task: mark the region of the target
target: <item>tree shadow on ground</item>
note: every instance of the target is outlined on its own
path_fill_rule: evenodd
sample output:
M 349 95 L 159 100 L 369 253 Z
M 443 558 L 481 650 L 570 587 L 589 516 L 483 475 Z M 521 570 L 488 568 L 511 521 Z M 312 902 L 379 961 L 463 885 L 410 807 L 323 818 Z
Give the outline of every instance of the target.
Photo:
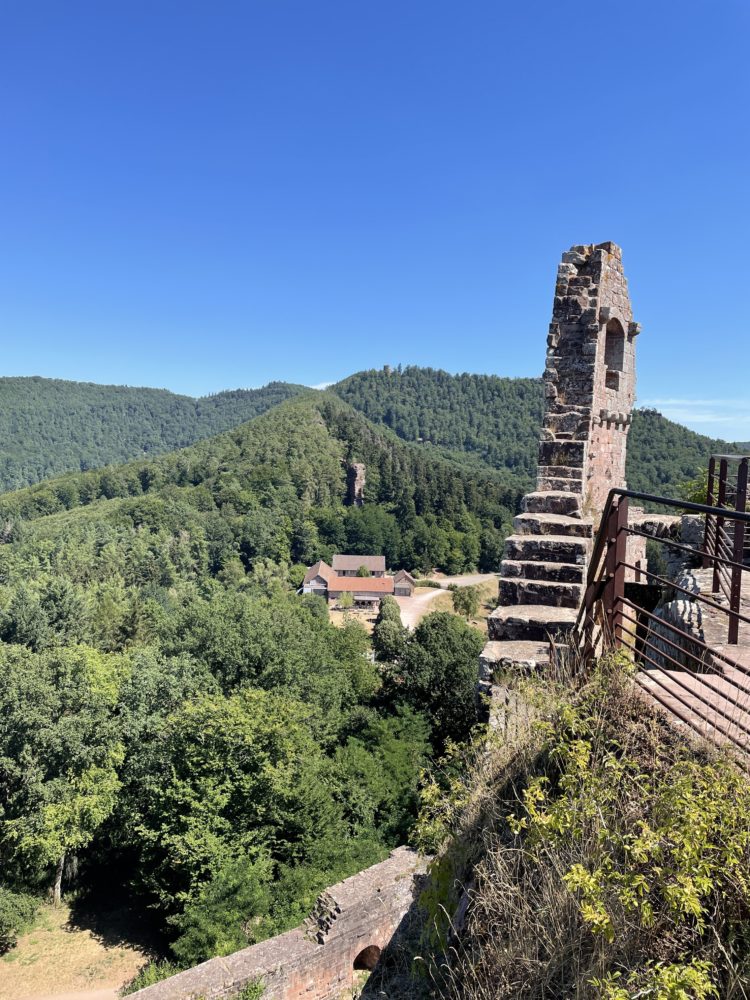
M 78 893 L 69 903 L 70 915 L 68 926 L 70 930 L 87 930 L 105 947 L 126 947 L 138 949 L 148 957 L 156 959 L 163 958 L 168 951 L 168 943 L 154 916 L 134 906 L 121 894 L 110 896 L 99 890 Z

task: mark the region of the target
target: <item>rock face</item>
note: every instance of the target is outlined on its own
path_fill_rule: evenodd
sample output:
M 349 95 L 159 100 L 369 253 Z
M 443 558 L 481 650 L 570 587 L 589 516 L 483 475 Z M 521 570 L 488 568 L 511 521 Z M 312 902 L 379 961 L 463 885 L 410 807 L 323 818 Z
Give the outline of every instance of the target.
M 625 487 L 626 446 L 635 393 L 635 340 L 640 328 L 633 320 L 620 249 L 613 242 L 575 247 L 563 254 L 558 270 L 544 377 L 546 405 L 539 449 L 537 487 L 522 500 L 522 512 L 514 521 L 514 533 L 506 540 L 499 589 L 500 606 L 488 619 L 489 639 L 480 664 L 480 693 L 498 694 L 501 689 L 493 684 L 497 675 L 510 670 L 543 669 L 574 625 L 581 604 L 593 536 L 611 487 Z M 645 560 L 645 551 L 634 552 L 634 566 Z M 539 653 L 546 642 L 546 658 Z
M 364 492 L 366 480 L 366 468 L 364 464 L 360 463 L 352 463 L 347 468 L 347 503 L 351 506 L 362 506 L 364 503 Z

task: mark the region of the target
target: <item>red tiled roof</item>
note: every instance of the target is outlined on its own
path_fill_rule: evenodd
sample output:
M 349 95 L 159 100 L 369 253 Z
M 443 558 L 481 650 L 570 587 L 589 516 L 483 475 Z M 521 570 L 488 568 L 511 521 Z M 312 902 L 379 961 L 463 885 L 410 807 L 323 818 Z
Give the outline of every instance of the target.
M 350 592 L 354 594 L 363 593 L 371 593 L 392 594 L 394 587 L 394 581 L 392 577 L 343 577 L 335 576 L 328 580 L 328 592 Z

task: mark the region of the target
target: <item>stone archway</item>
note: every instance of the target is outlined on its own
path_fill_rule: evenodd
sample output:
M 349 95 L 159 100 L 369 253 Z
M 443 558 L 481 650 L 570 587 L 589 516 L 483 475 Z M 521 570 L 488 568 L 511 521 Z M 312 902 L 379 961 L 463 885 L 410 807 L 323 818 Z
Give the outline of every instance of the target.
M 358 953 L 354 961 L 353 967 L 355 971 L 363 970 L 372 971 L 376 966 L 381 954 L 381 948 L 376 945 L 369 945 Z

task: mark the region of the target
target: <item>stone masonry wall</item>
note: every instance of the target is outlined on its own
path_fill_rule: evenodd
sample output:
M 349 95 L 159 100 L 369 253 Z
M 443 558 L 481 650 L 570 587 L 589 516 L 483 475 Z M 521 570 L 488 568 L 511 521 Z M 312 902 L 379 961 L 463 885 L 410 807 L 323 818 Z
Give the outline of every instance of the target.
M 558 271 L 544 378 L 546 403 L 539 459 L 539 489 L 563 487 L 559 477 L 571 477 L 571 470 L 582 470 L 583 511 L 598 517 L 611 487 L 625 485 L 626 444 L 635 394 L 635 338 L 641 328 L 633 321 L 620 248 L 611 242 L 598 245 L 575 246 L 563 255 Z
M 620 249 L 613 242 L 596 245 L 578 245 L 563 253 L 558 270 L 544 377 L 546 404 L 540 442 L 536 490 L 525 495 L 511 535 L 506 538 L 500 572 L 498 607 L 488 616 L 488 642 L 480 657 L 479 692 L 490 696 L 489 715 L 492 723 L 503 727 L 518 710 L 512 703 L 504 679 L 526 673 L 553 669 L 560 659 L 564 660 L 568 637 L 576 627 L 594 537 L 611 487 L 625 487 L 625 456 L 635 388 L 635 340 L 639 327 L 633 322 Z M 634 579 L 645 564 L 645 540 L 639 540 L 627 549 Z
M 388 943 L 412 904 L 416 880 L 426 869 L 426 861 L 407 847 L 394 850 L 388 859 L 333 886 L 321 894 L 311 914 L 303 925 L 293 930 L 225 957 L 213 959 L 134 994 L 140 1000 L 222 1000 L 236 996 L 243 987 L 260 979 L 264 984 L 263 1000 L 334 1000 L 352 985 L 355 966 L 369 968 Z

